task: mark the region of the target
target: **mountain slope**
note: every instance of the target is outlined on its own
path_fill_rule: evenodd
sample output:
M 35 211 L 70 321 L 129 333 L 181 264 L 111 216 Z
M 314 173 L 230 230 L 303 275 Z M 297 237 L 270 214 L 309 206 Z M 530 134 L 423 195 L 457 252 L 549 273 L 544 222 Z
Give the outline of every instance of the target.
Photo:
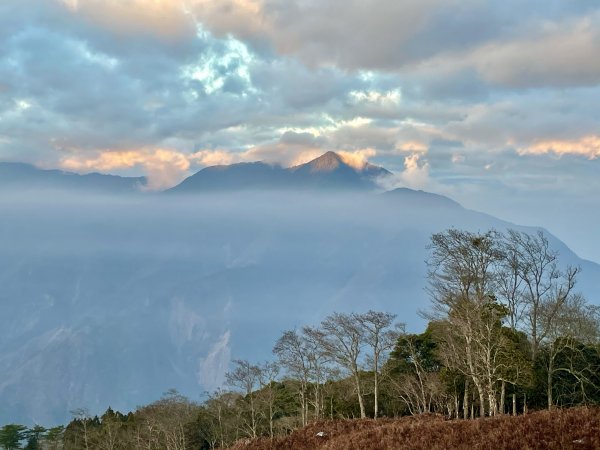
M 170 190 L 172 192 L 178 192 L 217 191 L 263 189 L 273 189 L 285 186 L 287 171 L 279 166 L 274 166 L 260 162 L 252 163 L 241 163 L 229 165 L 213 166 L 205 168 L 194 175 L 187 178 L 178 185 Z
M 460 204 L 442 195 L 425 192 L 420 190 L 418 191 L 406 188 L 396 188 L 396 189 L 384 192 L 382 195 L 390 202 L 397 201 L 401 201 L 404 206 L 411 205 L 418 207 L 421 207 L 427 205 L 432 208 L 463 208 Z

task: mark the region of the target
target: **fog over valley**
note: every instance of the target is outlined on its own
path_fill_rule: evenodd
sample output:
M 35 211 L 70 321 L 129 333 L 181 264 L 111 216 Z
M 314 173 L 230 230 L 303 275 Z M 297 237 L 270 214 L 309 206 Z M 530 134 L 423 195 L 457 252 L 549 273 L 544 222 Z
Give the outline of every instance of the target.
M 334 311 L 386 310 L 397 314 L 411 332 L 421 330 L 426 322 L 417 314 L 430 303 L 425 290 L 427 247 L 431 234 L 452 227 L 474 231 L 501 230 L 515 226 L 494 217 L 465 209 L 448 198 L 402 188 L 390 192 L 322 189 L 277 191 L 257 190 L 177 193 L 111 193 L 57 189 L 27 190 L 4 188 L 0 193 L 0 329 L 0 402 L 8 407 L 0 411 L 0 421 L 52 424 L 67 420 L 72 409 L 85 406 L 93 414 L 111 407 L 125 411 L 155 399 L 172 387 L 193 399 L 222 385 L 231 360 L 239 357 L 255 360 L 272 359 L 270 348 L 283 330 L 317 322 Z M 552 246 L 560 252 L 561 262 L 583 266 L 577 286 L 592 302 L 597 302 L 600 265 L 581 260 L 561 242 L 550 236 Z

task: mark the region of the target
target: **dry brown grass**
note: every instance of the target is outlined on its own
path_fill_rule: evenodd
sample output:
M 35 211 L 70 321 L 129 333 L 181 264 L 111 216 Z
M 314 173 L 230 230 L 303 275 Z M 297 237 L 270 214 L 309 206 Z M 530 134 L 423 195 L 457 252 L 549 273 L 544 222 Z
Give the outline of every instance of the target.
M 573 408 L 563 410 L 543 411 L 517 417 L 505 416 L 473 420 L 446 420 L 442 417 L 431 415 L 396 419 L 364 420 L 344 420 L 315 423 L 294 432 L 288 436 L 271 440 L 264 438 L 238 443 L 230 450 L 392 450 L 446 450 L 453 449 L 476 450 L 491 449 L 498 450 L 533 449 L 546 450 L 579 450 L 600 449 L 600 408 Z M 320 431 L 327 433 L 326 437 L 315 436 Z

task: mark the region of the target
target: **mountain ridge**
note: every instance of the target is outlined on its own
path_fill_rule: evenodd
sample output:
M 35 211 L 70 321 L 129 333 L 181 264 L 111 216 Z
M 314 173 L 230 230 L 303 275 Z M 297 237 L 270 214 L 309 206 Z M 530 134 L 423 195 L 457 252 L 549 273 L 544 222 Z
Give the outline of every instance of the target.
M 0 187 L 23 190 L 44 189 L 55 189 L 119 193 L 133 193 L 143 191 L 147 185 L 147 177 L 129 177 L 93 172 L 83 174 L 57 169 L 42 169 L 30 164 L 18 162 L 0 162 Z
M 346 162 L 343 157 L 333 151 L 329 151 L 308 162 L 287 168 L 277 165 L 272 165 L 264 162 L 238 163 L 229 165 L 211 166 L 202 169 L 166 191 L 170 193 L 191 193 L 211 191 L 227 191 L 244 189 L 261 190 L 276 189 L 289 190 L 313 190 L 317 189 L 338 190 L 353 190 L 364 191 L 375 190 L 379 188 L 377 181 L 379 177 L 393 175 L 384 168 L 367 163 L 360 167 L 354 167 Z

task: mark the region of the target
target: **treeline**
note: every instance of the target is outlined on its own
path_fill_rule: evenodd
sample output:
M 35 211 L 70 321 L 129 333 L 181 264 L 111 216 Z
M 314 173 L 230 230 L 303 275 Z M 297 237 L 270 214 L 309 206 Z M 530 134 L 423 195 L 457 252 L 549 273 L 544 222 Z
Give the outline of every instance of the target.
M 28 430 L 15 424 L 0 429 L 0 444 L 3 448 L 84 449 L 193 449 L 226 448 L 241 439 L 281 436 L 316 420 L 438 413 L 453 419 L 525 413 L 529 410 L 600 403 L 600 320 L 598 307 L 588 303 L 575 289 L 579 268 L 561 264 L 544 233 L 529 234 L 517 231 L 476 233 L 452 229 L 433 235 L 429 246 L 428 287 L 432 306 L 421 314 L 430 322 L 422 334 L 407 334 L 393 313 L 370 311 L 360 314 L 333 313 L 316 326 L 284 331 L 272 349 L 276 360 L 257 364 L 237 359 L 226 377 L 228 389 L 212 393 L 201 403 L 194 403 L 171 390 L 161 400 L 125 415 L 111 410 L 96 418 L 78 410 L 66 428 Z

